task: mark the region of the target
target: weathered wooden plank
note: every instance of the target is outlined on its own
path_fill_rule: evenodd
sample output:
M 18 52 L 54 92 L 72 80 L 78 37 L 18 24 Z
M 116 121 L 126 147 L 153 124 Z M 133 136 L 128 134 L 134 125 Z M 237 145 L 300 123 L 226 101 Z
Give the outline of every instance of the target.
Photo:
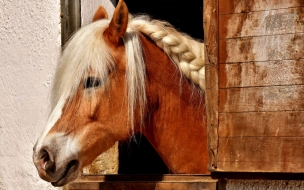
M 284 9 L 274 10 L 270 10 L 258 12 L 244 13 L 239 14 L 219 15 L 219 38 L 222 39 L 226 38 L 245 37 L 253 36 L 274 35 L 278 34 L 299 33 L 304 31 L 304 7 L 300 7 L 296 8 Z
M 220 95 L 220 101 L 219 112 L 242 112 L 265 111 L 304 111 L 304 85 L 296 85 L 294 86 L 277 86 L 265 87 L 243 88 L 220 89 L 219 93 Z
M 219 84 L 220 88 L 241 87 L 259 86 L 282 85 L 295 85 L 304 84 L 304 60 L 302 59 L 300 60 L 286 60 L 280 61 L 258 62 L 252 62 L 241 64 L 221 64 L 219 67 L 219 73 L 220 77 L 219 80 Z
M 200 182 L 178 183 L 156 183 L 146 182 L 142 183 L 138 182 L 122 182 L 118 183 L 76 183 L 72 184 L 69 186 L 69 190 L 110 190 L 108 189 L 115 190 L 135 190 L 133 189 L 140 190 L 166 190 L 170 189 L 179 190 L 186 190 L 184 189 L 191 190 L 216 190 L 216 183 L 204 183 Z
M 219 114 L 219 137 L 296 137 L 294 136 L 304 137 L 304 111 L 285 111 L 281 112 L 256 112 L 234 113 L 223 113 Z
M 304 1 L 302 0 L 267 0 L 269 1 L 261 0 L 219 0 L 219 8 L 220 14 L 242 13 L 246 12 L 261 11 L 289 8 L 296 7 L 304 6 Z
M 264 183 L 265 181 L 263 180 L 274 180 L 279 183 L 283 182 L 279 180 L 291 180 L 296 181 L 294 180 L 299 180 L 298 182 L 302 181 L 304 178 L 304 173 L 300 173 L 282 172 L 269 172 L 265 171 L 255 172 L 245 172 L 247 171 L 241 172 L 225 172 L 221 171 L 223 172 L 214 172 L 212 173 L 212 177 L 216 179 L 222 179 L 218 181 L 218 189 L 220 190 L 225 189 L 226 185 L 225 180 L 223 180 L 223 179 L 230 180 L 228 179 L 236 180 L 235 182 L 240 183 L 237 181 L 240 181 L 237 179 L 241 179 L 242 181 L 241 183 L 247 183 L 246 180 L 253 180 L 258 181 Z M 289 182 L 285 181 L 284 183 L 287 182 L 285 187 L 290 187 Z M 266 162 L 262 164 L 269 165 Z M 301 167 L 298 165 L 297 163 L 297 167 Z M 283 188 L 284 190 L 284 187 L 280 187 L 281 189 Z M 265 187 L 264 189 L 268 186 L 263 186 Z M 254 187 L 256 187 L 255 184 Z
M 304 168 L 300 166 L 304 166 L 303 157 L 304 159 L 304 137 L 249 137 L 229 138 L 225 138 L 221 137 L 219 140 L 218 165 L 218 169 L 221 170 L 221 168 L 226 171 L 250 171 L 285 172 L 304 172 Z
M 303 162 L 304 154 L 304 137 L 247 137 L 231 138 L 219 137 L 219 161 L 223 162 L 227 161 L 252 162 L 257 162 L 261 161 L 268 162 L 272 161 L 277 163 L 284 162 Z
M 252 161 L 248 162 L 232 161 L 223 162 L 219 161 L 217 171 L 232 172 L 262 172 L 264 173 L 259 176 L 263 178 L 263 174 L 271 172 L 275 172 L 276 174 L 281 173 L 303 173 L 304 163 L 302 162 L 278 162 L 272 161 L 268 162 L 260 161 L 256 162 Z M 295 178 L 291 177 L 290 179 L 295 180 Z M 281 177 L 282 179 L 282 176 L 278 176 L 276 177 Z M 263 179 L 267 178 L 268 175 Z M 301 180 L 303 179 L 302 177 Z
M 96 174 L 98 175 L 87 174 L 83 174 L 77 178 L 75 182 L 120 182 L 124 181 L 133 182 L 145 182 L 143 181 L 150 182 L 201 182 L 213 182 L 217 180 L 212 179 L 210 175 L 190 174 L 170 174 L 150 175 L 133 174 L 131 175 L 122 174 L 114 175 L 112 174 L 108 175 Z
M 219 97 L 218 90 L 218 9 L 218 0 L 204 0 L 204 17 L 203 15 L 204 23 L 204 40 L 205 44 L 206 78 L 206 90 L 205 92 L 206 96 L 206 100 L 207 124 L 208 142 L 209 154 L 209 170 L 212 171 L 216 168 L 217 158 L 218 136 L 217 132 L 218 128 L 218 101 Z
M 220 40 L 219 48 L 219 63 L 230 63 L 243 62 L 260 61 L 283 60 L 290 60 L 294 59 L 296 60 L 304 58 L 304 33 L 298 33 L 294 34 L 276 35 L 268 36 L 254 37 Z
M 219 91 L 219 109 L 218 148 L 217 163 L 215 171 L 251 172 L 304 172 L 304 150 L 304 59 L 304 0 L 275 0 L 271 1 L 259 0 L 219 0 L 219 48 L 218 52 L 220 65 L 218 73 Z
M 174 189 L 187 189 L 191 190 L 208 189 L 215 190 L 217 181 L 218 180 L 212 179 L 210 175 L 81 175 L 76 181 L 68 185 L 69 190 L 92 190 L 96 189 L 101 190 L 105 189 L 120 190 L 122 189 L 127 190 L 139 189 L 146 190 L 152 190 L 157 189 L 161 190 Z

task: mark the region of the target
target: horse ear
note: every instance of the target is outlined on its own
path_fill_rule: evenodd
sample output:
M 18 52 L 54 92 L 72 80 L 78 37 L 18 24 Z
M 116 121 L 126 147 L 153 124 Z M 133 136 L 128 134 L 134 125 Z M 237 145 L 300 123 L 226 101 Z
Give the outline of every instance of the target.
M 126 31 L 128 23 L 128 14 L 129 14 L 127 6 L 124 1 L 125 0 L 119 0 L 118 4 L 114 12 L 112 20 L 110 22 L 109 27 L 105 30 L 104 35 L 105 39 L 106 38 L 112 43 L 116 45 L 117 45 L 121 42 L 122 38 Z
M 94 22 L 98 20 L 104 19 L 108 19 L 108 15 L 105 9 L 103 8 L 105 7 L 99 6 L 95 13 L 93 18 L 92 21 Z

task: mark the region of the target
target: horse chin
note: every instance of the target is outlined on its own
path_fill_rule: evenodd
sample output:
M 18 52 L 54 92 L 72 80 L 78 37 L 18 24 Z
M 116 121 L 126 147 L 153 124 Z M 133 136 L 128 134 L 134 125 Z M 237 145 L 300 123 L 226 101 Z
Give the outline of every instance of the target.
M 80 166 L 78 161 L 74 160 L 70 162 L 69 163 L 66 167 L 66 168 L 61 175 L 61 176 L 57 181 L 53 182 L 51 182 L 52 185 L 56 187 L 64 186 L 65 185 L 72 181 L 74 181 L 79 176 L 80 170 Z

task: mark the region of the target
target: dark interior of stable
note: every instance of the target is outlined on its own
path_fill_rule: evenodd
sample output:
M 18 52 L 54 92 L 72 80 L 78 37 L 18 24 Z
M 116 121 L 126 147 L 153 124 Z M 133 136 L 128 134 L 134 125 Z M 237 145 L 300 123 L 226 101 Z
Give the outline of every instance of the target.
M 138 14 L 147 14 L 156 19 L 166 20 L 167 21 L 180 31 L 186 33 L 194 38 L 203 40 L 204 36 L 203 27 L 203 0 L 193 0 L 189 1 L 179 0 L 125 0 L 131 14 L 135 15 Z M 119 147 L 119 174 L 167 174 L 171 172 L 166 166 L 150 144 L 144 136 L 136 133 L 135 137 L 120 142 Z

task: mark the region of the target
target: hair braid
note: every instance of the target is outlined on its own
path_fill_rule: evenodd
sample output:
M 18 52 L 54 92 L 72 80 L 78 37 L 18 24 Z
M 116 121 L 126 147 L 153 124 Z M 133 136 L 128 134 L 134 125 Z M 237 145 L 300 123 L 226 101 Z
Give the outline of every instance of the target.
M 205 75 L 204 48 L 204 44 L 200 42 L 194 40 L 190 37 L 185 34 L 182 34 L 176 31 L 171 25 L 166 22 L 155 20 L 151 20 L 147 17 L 140 16 L 142 17 L 132 18 L 130 25 L 130 29 L 139 31 L 145 34 L 151 38 L 156 44 L 159 48 L 163 49 L 166 54 L 172 59 L 175 64 L 177 64 L 180 69 L 185 75 L 188 78 L 194 82 L 194 83 L 199 85 L 202 90 L 205 90 Z M 194 52 L 197 47 L 198 51 Z

